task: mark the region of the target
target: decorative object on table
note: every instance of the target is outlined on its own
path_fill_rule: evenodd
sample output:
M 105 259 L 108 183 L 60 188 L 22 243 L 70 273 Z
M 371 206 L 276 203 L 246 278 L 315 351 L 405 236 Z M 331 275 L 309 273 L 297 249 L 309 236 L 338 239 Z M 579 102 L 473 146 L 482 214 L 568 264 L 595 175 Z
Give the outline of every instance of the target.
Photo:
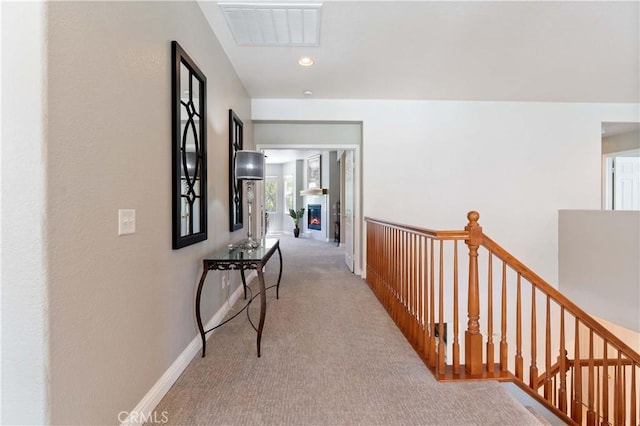
M 293 209 L 289 209 L 289 214 L 292 218 L 294 222 L 295 227 L 293 231 L 296 238 L 300 237 L 299 236 L 300 231 L 299 226 L 299 220 L 304 216 L 305 208 L 301 208 L 296 211 Z
M 246 180 L 247 184 L 248 221 L 248 227 L 247 240 L 243 243 L 243 248 L 248 249 L 259 247 L 260 242 L 253 239 L 253 228 L 252 209 L 255 198 L 254 180 L 264 180 L 265 162 L 265 156 L 259 151 L 241 150 L 236 152 L 235 169 L 235 178 L 241 181 Z
M 307 158 L 307 188 L 321 188 L 321 154 Z
M 172 248 L 178 249 L 207 239 L 207 164 L 206 147 L 207 143 L 206 132 L 206 78 L 203 73 L 176 41 L 172 41 Z
M 243 228 L 243 208 L 242 185 L 240 181 L 235 174 L 235 170 L 236 156 L 238 151 L 242 150 L 243 146 L 243 123 L 235 113 L 230 108 L 229 113 L 229 209 L 230 233 Z

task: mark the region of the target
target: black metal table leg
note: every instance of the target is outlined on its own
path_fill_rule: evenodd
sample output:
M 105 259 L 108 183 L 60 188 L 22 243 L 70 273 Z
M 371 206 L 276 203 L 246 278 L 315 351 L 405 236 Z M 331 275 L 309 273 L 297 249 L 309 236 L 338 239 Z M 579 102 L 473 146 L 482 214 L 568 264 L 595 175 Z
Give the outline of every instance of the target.
M 257 356 L 260 357 L 261 341 L 261 337 L 265 320 L 266 312 L 266 294 L 265 283 L 262 268 L 262 264 L 257 264 L 257 270 L 258 278 L 260 289 L 260 317 L 258 329 L 257 334 Z
M 277 249 L 279 256 L 279 266 L 280 266 L 277 284 L 276 289 L 276 294 L 278 300 L 279 298 L 279 287 L 281 279 L 283 266 L 282 256 L 280 248 L 278 242 Z
M 208 271 L 207 265 L 204 265 L 204 269 L 198 286 L 195 303 L 196 307 L 196 316 L 198 328 L 201 336 L 202 342 L 202 357 L 205 358 L 206 346 L 206 334 L 203 327 L 201 315 L 200 305 L 202 288 L 206 278 Z
M 247 297 L 247 286 L 246 281 L 245 274 L 243 269 L 240 269 L 241 279 L 243 287 L 244 293 L 244 298 L 246 301 Z

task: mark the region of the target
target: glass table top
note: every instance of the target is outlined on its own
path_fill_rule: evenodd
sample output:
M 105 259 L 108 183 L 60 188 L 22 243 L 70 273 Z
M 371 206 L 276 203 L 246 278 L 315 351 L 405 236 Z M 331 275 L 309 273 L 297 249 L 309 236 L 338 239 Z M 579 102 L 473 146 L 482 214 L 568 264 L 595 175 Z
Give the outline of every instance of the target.
M 242 261 L 253 262 L 262 260 L 273 247 L 277 244 L 279 240 L 275 238 L 267 238 L 260 241 L 261 245 L 259 247 L 251 249 L 241 248 L 243 241 L 231 244 L 227 247 L 218 250 L 211 255 L 206 256 L 204 260 L 206 261 L 227 262 L 233 262 Z

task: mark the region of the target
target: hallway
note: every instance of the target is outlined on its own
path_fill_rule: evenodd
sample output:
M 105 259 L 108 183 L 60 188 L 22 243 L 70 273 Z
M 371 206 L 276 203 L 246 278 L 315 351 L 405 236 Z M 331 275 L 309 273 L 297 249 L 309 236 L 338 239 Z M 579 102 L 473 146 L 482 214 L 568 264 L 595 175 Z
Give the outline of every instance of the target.
M 344 262 L 344 252 L 334 244 L 282 236 L 281 245 L 284 265 L 279 301 L 275 297 L 275 289 L 268 289 L 268 305 L 260 359 L 255 356 L 255 333 L 244 313 L 210 335 L 206 358 L 196 357 L 156 408 L 157 417 L 165 412 L 169 424 L 307 424 L 418 425 L 431 424 L 446 425 L 491 424 L 510 425 L 541 424 L 528 410 L 517 402 L 497 382 L 437 383 L 386 313 L 364 281 L 349 272 Z M 276 284 L 277 260 L 265 272 L 266 286 Z M 259 304 L 256 299 L 248 309 L 255 324 L 259 315 Z M 241 298 L 231 312 L 235 312 L 246 303 Z M 251 286 L 255 295 L 257 284 L 255 279 Z

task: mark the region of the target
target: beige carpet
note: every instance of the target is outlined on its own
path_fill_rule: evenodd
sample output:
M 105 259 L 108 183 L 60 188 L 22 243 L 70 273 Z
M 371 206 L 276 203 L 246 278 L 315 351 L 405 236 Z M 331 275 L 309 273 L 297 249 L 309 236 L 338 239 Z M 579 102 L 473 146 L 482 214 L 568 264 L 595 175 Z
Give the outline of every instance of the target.
M 268 306 L 262 342 L 262 358 L 256 358 L 255 334 L 244 313 L 214 332 L 208 341 L 206 358 L 196 357 L 157 407 L 156 412 L 167 411 L 169 424 L 234 425 L 242 424 L 335 425 L 511 425 L 542 424 L 495 382 L 437 383 L 383 309 L 364 281 L 347 271 L 342 251 L 334 245 L 301 238 L 281 237 L 284 267 L 279 300 L 275 300 L 275 288 L 268 290 Z M 277 276 L 277 254 L 266 274 L 267 286 L 275 283 Z M 257 297 L 249 309 L 252 318 L 257 325 L 259 305 Z M 245 301 L 239 300 L 237 310 Z

